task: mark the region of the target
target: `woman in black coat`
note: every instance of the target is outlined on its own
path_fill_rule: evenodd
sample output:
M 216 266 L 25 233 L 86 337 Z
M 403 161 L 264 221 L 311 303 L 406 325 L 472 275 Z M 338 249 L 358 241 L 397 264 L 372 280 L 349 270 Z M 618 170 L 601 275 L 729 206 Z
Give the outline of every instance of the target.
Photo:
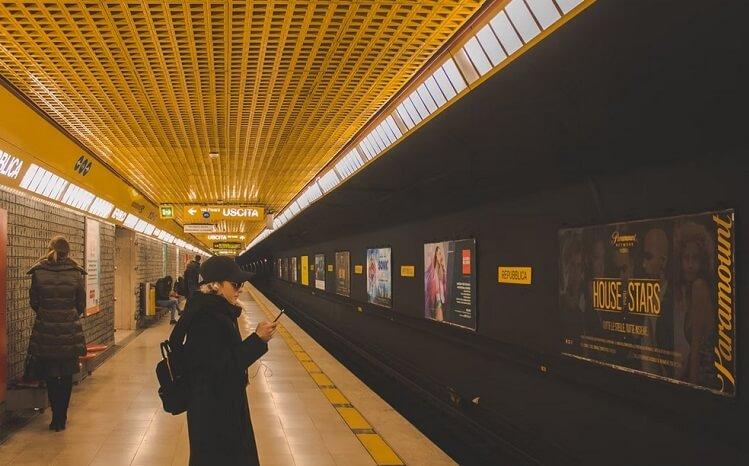
M 241 271 L 233 259 L 219 256 L 206 260 L 201 267 L 202 280 L 200 290 L 190 297 L 184 315 L 178 322 L 173 335 L 187 334 L 187 340 L 184 346 L 184 357 L 191 393 L 187 414 L 190 448 L 190 465 L 259 465 L 250 417 L 246 392 L 248 367 L 267 351 L 267 344 L 277 328 L 275 323 L 261 322 L 254 333 L 242 341 L 236 320 L 241 314 L 242 308 L 236 305 L 241 285 L 250 278 L 251 274 Z M 172 343 L 173 349 L 179 345 Z
M 72 376 L 79 371 L 79 357 L 86 354 L 86 342 L 79 316 L 85 311 L 85 292 L 84 279 L 85 271 L 69 257 L 70 245 L 64 237 L 56 236 L 51 240 L 48 254 L 44 257 L 27 272 L 31 275 L 30 304 L 36 315 L 29 345 L 29 352 L 33 358 L 32 372 L 36 378 L 45 380 L 53 416 L 49 428 L 56 431 L 64 430 L 66 426 L 67 414 L 72 388 Z

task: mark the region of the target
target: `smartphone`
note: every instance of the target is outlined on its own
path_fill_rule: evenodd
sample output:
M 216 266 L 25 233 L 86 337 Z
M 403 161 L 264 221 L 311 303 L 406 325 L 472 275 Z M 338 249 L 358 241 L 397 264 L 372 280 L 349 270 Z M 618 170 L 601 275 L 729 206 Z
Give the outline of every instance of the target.
M 275 322 L 280 318 L 283 313 L 284 315 L 285 309 L 281 309 L 278 315 L 273 321 L 274 322 Z

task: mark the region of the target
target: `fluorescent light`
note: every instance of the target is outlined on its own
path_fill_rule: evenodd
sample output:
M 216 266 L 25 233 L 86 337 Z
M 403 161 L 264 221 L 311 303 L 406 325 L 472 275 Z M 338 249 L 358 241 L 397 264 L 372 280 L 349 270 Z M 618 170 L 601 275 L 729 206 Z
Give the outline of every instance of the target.
M 504 10 L 498 13 L 490 22 L 491 27 L 499 39 L 506 52 L 510 55 L 522 47 L 522 42 L 509 20 L 509 18 Z
M 112 218 L 113 218 L 118 221 L 123 222 L 124 222 L 127 215 L 126 212 L 123 211 L 118 208 L 115 208 L 113 213 L 112 214 Z
M 152 235 L 155 229 L 155 226 L 147 222 L 146 227 L 144 230 L 144 234 L 149 235 L 149 236 Z
M 483 50 L 477 38 L 474 36 L 465 44 L 463 48 L 480 75 L 483 75 L 492 69 L 492 65 Z
M 360 158 L 356 149 L 352 150 L 336 164 L 335 168 L 339 175 L 344 179 L 351 175 L 363 165 L 363 163 Z M 294 210 L 292 207 L 292 211 Z
M 523 1 L 524 0 L 513 0 L 504 8 L 518 32 L 526 43 L 533 39 L 537 35 L 541 32 L 533 17 Z
M 491 61 L 493 66 L 495 66 L 502 62 L 506 57 L 506 56 L 497 38 L 492 29 L 490 24 L 486 24 L 477 34 L 476 37 Z
M 103 199 L 97 197 L 91 205 L 88 211 L 93 214 L 98 216 L 102 218 L 108 218 L 114 207 L 113 204 Z
M 572 10 L 573 9 L 583 1 L 581 0 L 556 0 L 560 8 L 564 14 L 565 14 Z
M 141 219 L 140 218 L 134 228 L 137 232 L 143 233 L 145 230 L 148 224 L 147 222 Z
M 333 189 L 336 185 L 340 183 L 338 176 L 335 171 L 331 168 L 326 174 L 321 177 L 318 181 L 324 192 L 328 192 Z
M 134 229 L 140 219 L 136 216 L 132 214 L 128 214 L 124 221 L 123 222 L 124 226 L 131 229 Z
M 61 192 L 69 184 L 66 180 L 42 168 L 35 164 L 31 164 L 27 170 L 20 184 L 22 188 L 56 201 L 59 200 Z
M 86 211 L 93 201 L 95 197 L 93 194 L 82 188 L 72 183 L 70 183 L 62 198 L 62 202 L 70 206 Z
M 527 3 L 530 7 L 533 13 L 543 29 L 545 29 L 558 20 L 561 16 L 557 10 L 552 0 L 527 0 Z

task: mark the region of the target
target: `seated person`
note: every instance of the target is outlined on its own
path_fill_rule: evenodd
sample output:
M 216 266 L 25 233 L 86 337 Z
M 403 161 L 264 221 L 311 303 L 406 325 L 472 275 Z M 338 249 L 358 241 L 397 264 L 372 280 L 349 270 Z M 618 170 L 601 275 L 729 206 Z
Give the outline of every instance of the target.
M 177 307 L 179 301 L 176 294 L 172 290 L 172 286 L 173 280 L 171 276 L 167 276 L 157 280 L 155 287 L 156 289 L 156 302 L 157 306 L 168 308 L 170 311 L 170 324 L 175 324 L 176 322 Z

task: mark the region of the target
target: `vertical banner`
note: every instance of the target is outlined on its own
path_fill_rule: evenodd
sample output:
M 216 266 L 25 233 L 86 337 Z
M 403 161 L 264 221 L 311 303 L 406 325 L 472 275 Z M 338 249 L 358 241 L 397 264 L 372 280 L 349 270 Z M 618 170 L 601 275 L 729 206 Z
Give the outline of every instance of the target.
M 562 315 L 564 354 L 585 360 L 705 389 L 728 397 L 736 394 L 736 295 L 734 210 L 725 210 L 693 215 L 560 230 L 559 235 L 560 255 L 559 302 Z
M 325 290 L 325 255 L 319 254 L 315 256 L 315 287 L 321 290 Z
M 301 277 L 301 281 L 302 285 L 309 286 L 309 261 L 308 256 L 301 256 L 300 261 L 301 263 L 300 267 Z
M 390 308 L 392 307 L 392 271 L 391 248 L 375 248 L 373 249 L 367 249 L 367 287 L 368 301 L 373 304 Z
M 7 330 L 7 287 L 6 283 L 7 277 L 7 222 L 7 211 L 0 208 L 0 269 L 3 273 L 0 273 L 0 403 L 5 402 L 7 391 L 7 367 L 8 363 L 7 340 L 8 335 Z
M 297 257 L 295 256 L 291 258 L 291 280 L 294 284 L 298 282 L 298 270 Z
M 336 293 L 343 296 L 350 297 L 350 255 L 349 251 L 335 252 L 335 265 L 336 287 Z
M 460 240 L 424 244 L 424 312 L 426 318 L 476 330 L 476 305 L 477 301 L 476 292 L 476 265 L 475 256 L 476 244 L 474 239 Z
M 85 278 L 86 284 L 86 309 L 85 314 L 89 316 L 98 312 L 101 310 L 99 305 L 100 291 L 100 223 L 90 218 L 86 218 L 85 223 L 85 269 L 87 274 Z
M 161 276 L 163 277 L 167 276 L 168 272 L 168 245 L 163 243 L 162 248 L 162 274 Z

